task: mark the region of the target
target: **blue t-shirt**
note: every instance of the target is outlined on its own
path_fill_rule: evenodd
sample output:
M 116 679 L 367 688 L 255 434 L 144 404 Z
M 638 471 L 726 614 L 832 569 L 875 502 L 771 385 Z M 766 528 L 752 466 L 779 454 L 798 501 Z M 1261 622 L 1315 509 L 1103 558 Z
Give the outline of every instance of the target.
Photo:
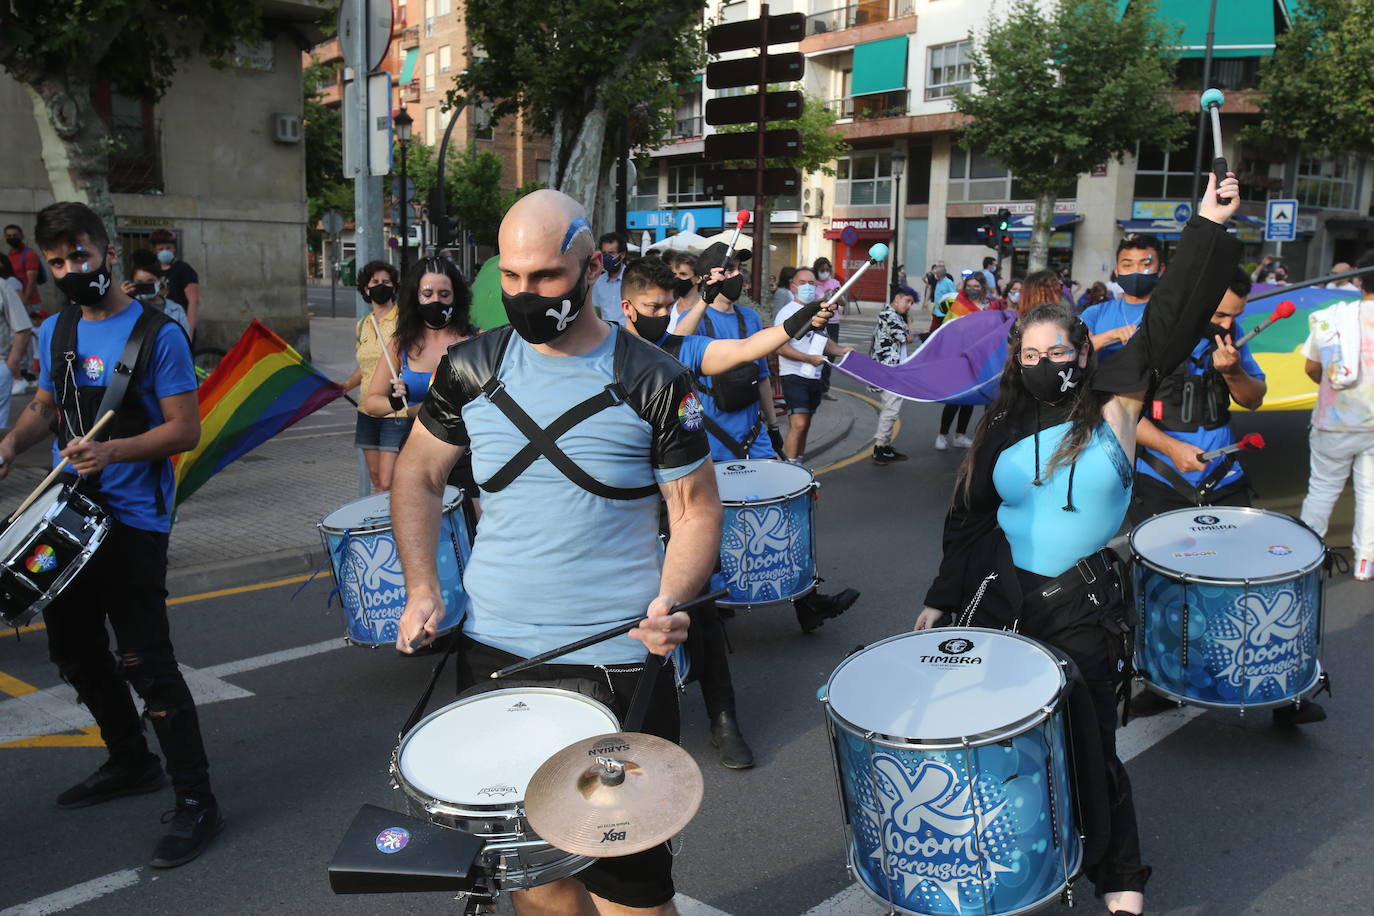
M 1146 303 L 1131 304 L 1118 297 L 1086 309 L 1081 316 L 1093 334 L 1125 325 L 1141 323 Z M 1229 423 L 1215 429 L 1206 429 L 1201 426 L 1191 431 L 1164 431 L 1171 437 L 1196 446 L 1199 453 L 1234 444 L 1235 438 Z M 1203 367 L 1198 365 L 1214 342 L 1201 339 L 1181 368 L 1191 375 L 1203 375 Z M 1249 344 L 1239 347 L 1240 367 L 1253 378 L 1263 380 L 1265 375 L 1251 354 Z M 1194 488 L 1226 459 L 1222 457 L 1210 461 L 1204 471 L 1178 472 Z M 1239 462 L 1233 462 L 1225 475 L 1216 483 L 1216 487 L 1236 483 L 1243 479 L 1243 470 Z M 1170 483 L 1143 460 L 1136 460 L 1136 472 Z M 1234 341 L 1246 333 L 1238 319 L 1232 323 L 1231 336 Z M 1153 449 L 1145 449 L 1161 462 L 1177 471 L 1168 457 Z M 1120 348 L 1119 342 L 1099 351 L 1106 358 Z
M 700 360 L 694 366 L 683 357 L 679 357 L 697 376 L 697 382 L 703 407 L 712 420 L 737 442 L 741 443 L 752 434 L 759 423 L 759 407 L 756 401 L 739 410 L 726 412 L 720 409 L 706 388 L 714 383 L 712 377 L 700 375 Z M 744 320 L 744 335 L 740 334 L 739 321 L 735 313 L 724 313 L 708 306 L 702 320 L 710 323 L 711 334 L 707 334 L 699 324 L 696 335 L 708 345 L 711 339 L 742 339 L 758 332 L 763 328 L 761 317 L 754 309 L 736 304 L 734 309 Z M 775 458 L 776 454 L 766 432 L 760 431 L 751 445 L 748 454 L 748 458 Z M 738 460 L 737 456 L 714 436 L 708 433 L 712 459 L 716 461 Z M 766 358 L 755 362 L 759 369 L 759 379 L 770 377 Z
M 100 488 L 105 504 L 115 519 L 134 528 L 162 532 L 170 531 L 175 481 L 169 457 L 155 462 L 135 462 L 110 464 L 100 474 Z M 197 389 L 197 381 L 187 336 L 174 322 L 162 326 L 147 365 L 146 377 L 133 381 L 143 389 L 142 402 L 152 429 L 165 421 L 158 400 Z M 77 325 L 75 380 L 79 386 L 108 385 L 114 368 L 143 308 L 134 303 L 117 314 L 97 322 L 82 318 Z M 37 346 L 40 362 L 39 384 L 46 392 L 56 392 L 50 367 L 52 338 L 57 322 L 55 318 L 42 323 Z M 53 447 L 54 465 L 59 461 L 57 443 Z M 159 512 L 157 493 L 161 490 L 163 511 Z
M 606 499 L 575 486 L 542 455 L 504 490 L 482 494 L 482 515 L 464 585 L 471 600 L 463 632 L 481 643 L 526 657 L 641 617 L 660 589 L 659 498 L 656 494 L 633 500 Z M 595 349 L 579 356 L 554 357 L 540 353 L 517 335 L 512 335 L 498 374 L 510 395 L 541 427 L 547 427 L 572 406 L 601 392 L 612 379 L 617 328 Z M 655 468 L 650 458 L 654 429 L 624 402 L 595 414 L 558 438 L 559 447 L 578 465 L 603 483 L 622 489 L 678 480 L 700 466 L 704 459 L 674 468 Z M 470 439 L 476 480 L 487 480 L 529 443 L 525 436 L 484 396 L 464 404 L 460 413 Z M 625 635 L 561 657 L 559 664 L 617 665 L 643 662 L 645 645 Z

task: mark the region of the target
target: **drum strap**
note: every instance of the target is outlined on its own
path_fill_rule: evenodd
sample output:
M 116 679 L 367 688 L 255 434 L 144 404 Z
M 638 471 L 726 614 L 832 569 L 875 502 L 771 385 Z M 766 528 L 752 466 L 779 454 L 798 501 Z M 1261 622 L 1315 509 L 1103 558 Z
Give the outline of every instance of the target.
M 1204 505 L 1220 480 L 1224 479 L 1237 460 L 1236 453 L 1227 454 L 1218 465 L 1202 479 L 1197 487 L 1192 486 L 1173 466 L 1147 450 L 1142 449 L 1138 452 L 1140 459 L 1161 476 L 1179 494 L 1196 505 Z
M 705 427 L 710 434 L 718 440 L 738 459 L 747 459 L 750 448 L 763 430 L 763 424 L 761 419 L 757 420 L 753 428 L 743 442 L 737 441 L 727 432 L 707 413 L 703 411 L 702 417 Z
M 405 737 L 423 716 L 428 705 L 435 687 L 450 656 L 453 655 L 461 639 L 460 635 L 454 632 L 451 636 L 449 646 L 433 669 L 430 681 L 400 730 L 398 737 Z
M 625 732 L 638 732 L 642 726 L 652 697 L 659 669 L 665 661 L 651 653 L 647 653 L 644 667 L 634 689 L 621 730 Z

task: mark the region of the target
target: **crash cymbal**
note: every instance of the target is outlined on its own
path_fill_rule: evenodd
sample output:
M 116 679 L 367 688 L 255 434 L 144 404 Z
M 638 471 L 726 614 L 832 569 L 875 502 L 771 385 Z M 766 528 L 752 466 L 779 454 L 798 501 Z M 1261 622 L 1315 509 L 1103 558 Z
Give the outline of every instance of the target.
M 675 744 L 654 736 L 640 733 L 616 733 L 578 741 L 553 755 L 531 777 L 525 797 L 525 810 L 530 826 L 543 840 L 568 853 L 593 857 L 623 856 L 651 848 L 679 833 L 695 815 L 704 793 L 701 771 L 690 755 Z

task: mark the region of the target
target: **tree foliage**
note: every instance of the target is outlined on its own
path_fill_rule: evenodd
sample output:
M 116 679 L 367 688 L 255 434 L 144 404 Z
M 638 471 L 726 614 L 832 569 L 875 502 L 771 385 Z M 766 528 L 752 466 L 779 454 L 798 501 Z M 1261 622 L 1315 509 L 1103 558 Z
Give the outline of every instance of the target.
M 1044 265 L 1056 191 L 1107 159 L 1133 154 L 1140 140 L 1167 149 L 1174 148 L 1189 124 L 1185 114 L 1175 111 L 1170 93 L 1180 31 L 1157 20 L 1154 0 L 1133 0 L 1120 18 L 1116 0 L 1061 0 L 1045 12 L 1035 0 L 1013 0 L 1003 18 L 992 20 L 976 38 L 971 56 L 976 90 L 956 92 L 955 109 L 972 119 L 961 129 L 960 144 L 978 149 L 1005 165 L 1038 200 L 1030 261 L 1033 269 Z
M 303 134 L 308 224 L 313 226 L 322 214 L 332 209 L 351 215 L 354 208 L 354 183 L 342 176 L 342 113 L 337 109 L 328 107 L 321 100 L 322 88 L 336 77 L 339 66 L 322 64 L 313 59 L 303 72 L 304 105 Z
M 678 86 L 691 84 L 705 62 L 704 29 L 700 22 L 705 0 L 507 0 L 501 3 L 467 0 L 466 19 L 469 43 L 476 50 L 448 96 L 452 105 L 463 93 L 489 101 L 495 118 L 523 112 L 526 126 L 553 139 L 551 185 L 571 194 L 593 211 L 601 183 L 617 153 L 612 144 L 619 125 L 628 125 L 632 146 L 655 147 L 667 139 L 679 100 Z
M 799 117 L 791 120 L 767 122 L 767 129 L 798 129 L 801 134 L 801 149 L 798 156 L 766 160 L 767 167 L 791 167 L 800 169 L 804 173 L 820 172 L 826 175 L 835 175 L 834 161 L 849 151 L 850 145 L 834 127 L 838 117 L 822 98 L 806 92 L 803 102 L 803 109 Z M 753 133 L 756 127 L 751 124 L 723 126 L 717 129 L 722 133 Z M 730 162 L 731 167 L 753 167 L 754 160 L 743 162 Z M 790 88 L 782 85 L 769 85 L 769 92 Z
M 1341 153 L 1374 154 L 1374 15 L 1374 0 L 1305 0 L 1300 4 L 1290 4 L 1292 28 L 1277 37 L 1275 53 L 1260 64 L 1261 121 L 1246 138 L 1279 145 L 1294 141 L 1306 148 Z
M 477 244 L 495 247 L 500 223 L 506 212 L 517 199 L 543 186 L 536 182 L 529 182 L 513 191 L 502 189 L 503 161 L 499 155 L 489 150 L 455 150 L 450 148 L 444 176 L 447 215 L 456 216 Z M 435 148 L 413 140 L 407 153 L 407 171 L 415 186 L 416 200 L 427 200 L 437 181 L 438 156 Z M 399 151 L 396 160 L 399 164 Z

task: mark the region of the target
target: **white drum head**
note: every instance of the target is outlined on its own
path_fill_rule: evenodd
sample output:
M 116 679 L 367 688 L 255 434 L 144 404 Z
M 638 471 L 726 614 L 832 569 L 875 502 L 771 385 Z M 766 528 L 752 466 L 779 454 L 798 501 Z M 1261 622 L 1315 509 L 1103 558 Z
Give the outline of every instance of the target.
M 1223 581 L 1283 579 L 1315 567 L 1323 559 L 1325 550 L 1322 541 L 1309 529 L 1285 515 L 1252 508 L 1219 506 L 1175 510 L 1158 515 L 1138 525 L 1129 537 L 1133 551 L 1152 566 L 1192 578 Z
M 832 712 L 859 730 L 919 744 L 947 743 L 952 739 L 968 738 L 975 743 L 985 743 L 985 736 L 1020 733 L 1014 726 L 1039 715 L 1042 708 L 1054 705 L 1065 681 L 1059 665 L 1047 651 L 1026 638 L 999 631 L 974 628 L 939 628 L 890 637 L 846 659 L 832 675 L 826 692 Z
M 355 532 L 366 531 L 389 530 L 391 526 L 389 491 L 361 498 L 345 505 L 326 516 L 321 524 L 324 530 L 332 534 L 341 534 L 347 529 Z M 461 499 L 461 492 L 458 488 L 450 486 L 445 488 L 443 505 L 445 513 Z
M 720 496 L 723 503 L 747 503 L 783 498 L 803 491 L 813 483 L 813 475 L 809 470 L 801 466 L 778 460 L 762 459 L 721 462 L 714 465 Z
M 34 502 L 11 524 L 0 535 L 0 558 L 8 557 L 13 551 L 22 546 L 29 537 L 34 534 L 40 521 L 56 503 L 62 491 L 64 484 L 54 483 L 36 498 Z
M 399 754 L 399 772 L 409 786 L 425 796 L 452 803 L 489 806 L 515 803 L 524 799 L 530 777 L 551 755 L 575 742 L 619 730 L 619 722 L 606 706 L 575 692 L 554 688 L 525 687 L 504 689 L 460 700 L 426 717 L 404 737 Z

